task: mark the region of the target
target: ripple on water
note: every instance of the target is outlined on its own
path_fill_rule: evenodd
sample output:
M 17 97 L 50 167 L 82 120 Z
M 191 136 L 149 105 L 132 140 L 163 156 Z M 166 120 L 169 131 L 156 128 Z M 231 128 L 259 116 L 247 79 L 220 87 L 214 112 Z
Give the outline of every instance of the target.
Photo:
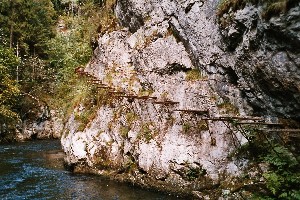
M 116 182 L 96 176 L 85 175 L 81 174 L 73 174 L 63 169 L 63 155 L 59 141 L 30 141 L 32 142 L 19 143 L 11 145 L 0 145 L 0 199 L 12 200 L 25 199 L 55 199 L 106 200 L 173 200 L 178 198 L 163 194 L 145 190 L 125 184 Z

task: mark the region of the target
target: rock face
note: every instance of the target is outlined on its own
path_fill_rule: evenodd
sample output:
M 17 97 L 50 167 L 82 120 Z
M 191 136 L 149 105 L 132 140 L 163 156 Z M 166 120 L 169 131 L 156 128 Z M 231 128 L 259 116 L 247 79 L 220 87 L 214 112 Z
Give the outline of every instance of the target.
M 220 18 L 229 22 L 225 25 L 217 22 L 216 11 L 218 1 L 196 1 L 165 0 L 159 1 L 119 0 L 115 9 L 116 15 L 124 29 L 102 35 L 98 41 L 98 46 L 91 61 L 85 68 L 86 72 L 103 84 L 99 88 L 106 103 L 97 104 L 97 115 L 81 130 L 74 113 L 67 123 L 61 140 L 66 156 L 66 162 L 80 172 L 85 166 L 90 171 L 143 185 L 167 190 L 192 194 L 196 196 L 205 196 L 204 190 L 229 189 L 225 182 L 241 174 L 247 165 L 246 160 L 232 160 L 229 155 L 238 146 L 246 142 L 241 129 L 237 129 L 230 121 L 234 119 L 240 119 L 250 123 L 256 120 L 263 120 L 267 118 L 290 118 L 296 120 L 300 120 L 300 76 L 299 43 L 300 7 L 291 8 L 285 15 L 272 18 L 268 21 L 262 20 L 259 8 L 250 5 L 229 15 L 231 20 L 225 20 L 229 17 L 225 15 Z M 222 196 L 221 192 L 209 193 L 212 198 Z M 85 110 L 84 106 L 80 105 L 76 110 Z
M 37 120 L 26 120 L 21 123 L 22 125 L 19 131 L 17 131 L 16 140 L 21 141 L 33 139 L 50 139 L 54 138 L 56 139 L 60 138 L 62 132 L 64 127 L 63 122 L 58 116 L 56 112 L 57 111 L 51 110 L 46 106 L 41 106 L 40 111 L 41 111 L 38 115 Z

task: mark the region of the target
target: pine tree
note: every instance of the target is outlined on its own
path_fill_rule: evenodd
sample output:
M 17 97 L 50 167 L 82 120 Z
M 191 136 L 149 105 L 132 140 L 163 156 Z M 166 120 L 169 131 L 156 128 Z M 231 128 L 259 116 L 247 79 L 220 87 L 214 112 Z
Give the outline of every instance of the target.
M 9 40 L 9 47 L 18 50 L 22 56 L 29 54 L 37 54 L 45 57 L 43 49 L 45 41 L 54 36 L 54 29 L 55 19 L 56 13 L 50 0 L 2 0 L 0 7 L 0 26 L 3 27 L 3 32 Z

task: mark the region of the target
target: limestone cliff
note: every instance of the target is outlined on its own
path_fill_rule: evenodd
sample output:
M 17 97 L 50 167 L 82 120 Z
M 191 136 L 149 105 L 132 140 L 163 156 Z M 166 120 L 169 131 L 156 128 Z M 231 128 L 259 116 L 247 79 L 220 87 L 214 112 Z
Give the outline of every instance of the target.
M 19 126 L 17 126 L 16 131 L 16 135 L 14 139 L 14 140 L 21 141 L 29 140 L 34 139 L 51 139 L 55 138 L 56 139 L 60 138 L 64 127 L 63 122 L 63 120 L 59 116 L 56 110 L 50 110 L 48 105 L 39 105 L 35 107 L 37 108 L 31 110 L 27 113 L 25 113 L 26 119 L 24 120 L 20 120 Z
M 255 124 L 264 127 L 272 123 L 276 124 L 281 117 L 300 121 L 300 68 L 299 43 L 300 7 L 296 6 L 283 15 L 266 20 L 261 17 L 261 7 L 250 5 L 217 19 L 216 12 L 218 1 L 178 0 L 147 1 L 135 0 L 118 0 L 114 11 L 123 28 L 113 32 L 107 32 L 99 36 L 98 45 L 94 52 L 94 56 L 82 73 L 91 77 L 90 84 L 96 85 L 99 92 L 98 100 L 95 104 L 96 113 L 83 128 L 79 128 L 78 116 L 87 108 L 82 104 L 77 107 L 67 123 L 61 140 L 66 156 L 66 162 L 80 172 L 85 166 L 90 171 L 139 184 L 164 190 L 193 194 L 197 196 L 216 198 L 225 194 L 227 190 L 235 190 L 240 183 L 232 181 L 234 177 L 238 177 L 248 166 L 248 161 L 243 159 L 233 159 L 229 156 L 234 150 L 247 141 L 243 133 L 243 124 Z M 218 192 L 204 193 L 209 190 Z M 225 25 L 220 20 L 226 21 Z M 234 125 L 231 120 L 236 120 Z M 256 176 L 254 171 L 251 176 Z

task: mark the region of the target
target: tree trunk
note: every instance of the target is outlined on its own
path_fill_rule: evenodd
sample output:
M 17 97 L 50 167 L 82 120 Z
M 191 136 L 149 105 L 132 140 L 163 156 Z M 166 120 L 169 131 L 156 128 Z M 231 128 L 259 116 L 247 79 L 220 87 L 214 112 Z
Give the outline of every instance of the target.
M 10 48 L 13 48 L 13 21 L 10 28 Z
M 11 21 L 10 31 L 10 48 L 13 48 L 13 34 L 14 26 L 13 28 L 14 22 L 14 18 L 13 20 L 14 14 L 14 9 L 13 0 L 10 0 L 10 5 L 12 10 L 11 11 L 12 14 L 11 15 L 10 23 Z

